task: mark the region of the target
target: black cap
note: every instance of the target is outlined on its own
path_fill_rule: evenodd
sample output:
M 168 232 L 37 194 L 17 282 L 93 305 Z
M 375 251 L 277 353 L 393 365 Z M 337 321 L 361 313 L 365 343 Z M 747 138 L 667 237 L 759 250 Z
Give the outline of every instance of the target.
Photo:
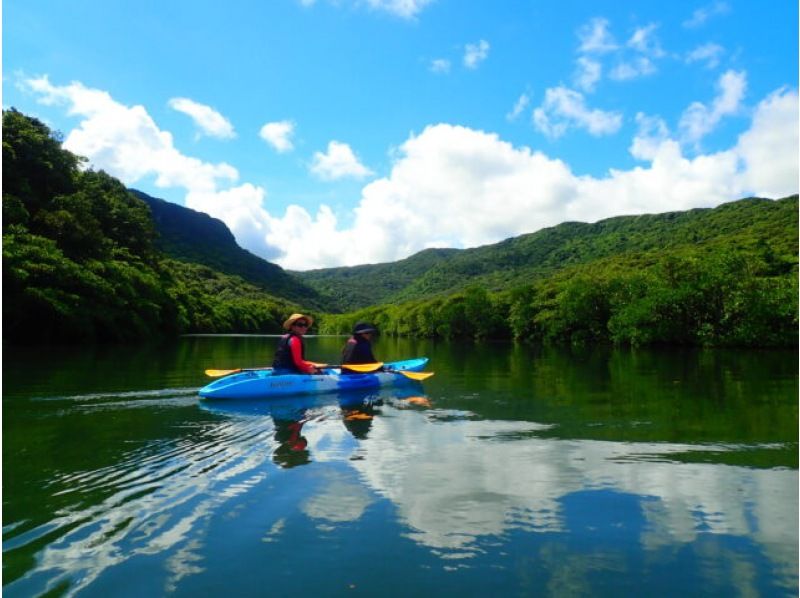
M 365 322 L 359 322 L 355 324 L 353 330 L 353 334 L 370 333 L 377 332 L 376 328 L 370 324 Z

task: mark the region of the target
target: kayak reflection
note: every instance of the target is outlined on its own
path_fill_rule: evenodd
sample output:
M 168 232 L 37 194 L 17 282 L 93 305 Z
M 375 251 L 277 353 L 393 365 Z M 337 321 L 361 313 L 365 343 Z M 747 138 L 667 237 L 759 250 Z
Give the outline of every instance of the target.
M 380 415 L 380 408 L 385 402 L 398 406 L 429 407 L 430 400 L 420 393 L 421 385 L 416 384 L 394 389 L 354 391 L 336 394 L 263 399 L 229 400 L 222 402 L 200 401 L 199 406 L 203 410 L 232 417 L 269 417 L 273 421 L 275 446 L 272 455 L 273 462 L 281 468 L 289 468 L 312 463 L 311 447 L 304 431 L 305 424 L 340 418 L 345 428 L 356 441 L 362 441 L 368 438 L 375 417 Z

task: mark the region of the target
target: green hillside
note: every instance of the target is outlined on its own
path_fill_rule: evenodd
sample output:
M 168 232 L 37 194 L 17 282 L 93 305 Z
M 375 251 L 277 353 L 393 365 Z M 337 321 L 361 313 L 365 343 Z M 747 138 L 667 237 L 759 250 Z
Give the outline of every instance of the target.
M 296 303 L 269 294 L 237 276 L 217 272 L 208 267 L 171 260 L 158 249 L 156 229 L 148 205 L 129 192 L 121 182 L 105 173 L 81 168 L 83 159 L 61 148 L 61 138 L 41 122 L 12 109 L 3 112 L 3 184 L 2 195 L 3 225 L 3 339 L 14 343 L 52 341 L 56 342 L 136 340 L 192 332 L 278 332 L 285 315 L 300 308 Z
M 292 274 L 325 297 L 327 301 L 326 306 L 328 311 L 337 312 L 347 311 L 386 301 L 390 297 L 402 294 L 407 289 L 419 278 L 440 264 L 447 262 L 460 253 L 458 249 L 427 249 L 405 259 L 396 262 L 294 272 Z
M 499 243 L 466 250 L 427 250 L 396 263 L 320 270 L 295 273 L 301 279 L 321 292 L 338 299 L 337 308 L 350 311 L 373 305 L 418 300 L 460 291 L 474 285 L 495 291 L 510 289 L 549 277 L 562 269 L 611 257 L 645 252 L 706 245 L 745 244 L 762 244 L 768 247 L 775 259 L 790 264 L 797 262 L 798 198 L 793 196 L 777 201 L 753 198 L 736 201 L 714 208 L 649 215 L 615 217 L 592 224 L 571 222 L 506 240 Z
M 230 231 L 223 222 L 208 215 L 146 194 L 137 190 L 130 190 L 132 194 L 146 203 L 150 209 L 157 234 L 155 241 L 156 248 L 173 259 L 184 262 L 204 265 L 214 270 L 236 276 L 270 294 L 317 309 L 322 308 L 323 300 L 318 292 L 287 273 L 281 268 L 239 247 Z
M 3 338 L 11 342 L 133 340 L 195 332 L 278 332 L 287 313 L 312 309 L 322 333 L 346 333 L 358 319 L 375 322 L 383 333 L 425 337 L 464 338 L 514 338 L 540 343 L 596 343 L 731 346 L 798 346 L 798 196 L 776 200 L 750 198 L 709 209 L 608 219 L 593 224 L 568 223 L 494 244 L 468 250 L 430 249 L 395 263 L 289 273 L 239 248 L 224 224 L 208 216 L 130 191 L 109 174 L 82 168 L 83 159 L 61 148 L 60 137 L 42 123 L 13 109 L 3 112 Z

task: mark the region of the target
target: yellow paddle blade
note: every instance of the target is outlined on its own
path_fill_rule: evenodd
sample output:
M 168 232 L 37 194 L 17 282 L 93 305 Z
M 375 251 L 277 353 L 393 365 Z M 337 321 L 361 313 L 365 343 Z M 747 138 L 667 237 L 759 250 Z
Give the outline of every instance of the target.
M 361 364 L 351 364 L 341 365 L 342 369 L 345 369 L 358 372 L 373 372 L 378 370 L 383 366 L 383 362 L 375 362 L 377 363 Z
M 210 377 L 219 377 L 224 376 L 241 371 L 241 369 L 224 370 L 218 369 L 205 369 L 205 374 Z
M 434 372 L 417 372 L 397 370 L 388 370 L 392 372 L 400 374 L 410 379 L 415 380 L 421 381 L 426 379 L 434 375 Z

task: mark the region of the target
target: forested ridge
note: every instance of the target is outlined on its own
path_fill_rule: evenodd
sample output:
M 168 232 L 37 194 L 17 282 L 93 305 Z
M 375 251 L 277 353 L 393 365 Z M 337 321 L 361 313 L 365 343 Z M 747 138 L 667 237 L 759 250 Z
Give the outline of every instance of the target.
M 612 228 L 612 235 L 631 235 L 630 229 L 618 230 L 620 222 L 644 222 L 647 230 L 664 218 L 679 221 L 671 238 L 653 235 L 640 232 L 639 249 L 620 252 L 582 263 L 577 259 L 545 275 L 533 275 L 531 281 L 493 292 L 476 283 L 459 292 L 362 309 L 351 314 L 326 317 L 322 326 L 325 332 L 343 332 L 358 318 L 374 321 L 387 333 L 432 337 L 516 338 L 536 342 L 578 344 L 602 342 L 637 345 L 660 344 L 727 346 L 796 346 L 798 338 L 798 197 L 794 196 L 777 201 L 750 198 L 708 210 L 606 221 L 599 225 Z M 580 251 L 567 252 L 564 247 L 592 247 L 609 241 L 601 235 L 589 240 L 577 237 L 552 250 L 562 255 L 580 255 Z M 575 230 L 570 224 L 557 228 Z
M 797 239 L 798 217 L 797 195 L 778 201 L 754 198 L 736 201 L 712 208 L 648 215 L 615 217 L 592 224 L 569 222 L 490 245 L 464 250 L 426 250 L 399 262 L 344 268 L 335 268 L 296 273 L 300 278 L 326 295 L 335 297 L 349 311 L 377 304 L 419 300 L 464 290 L 471 286 L 479 286 L 492 291 L 508 290 L 550 276 L 563 269 L 611 257 L 657 250 L 673 250 L 701 245 L 719 249 L 730 243 L 762 244 L 770 248 L 776 258 L 789 265 L 797 262 Z
M 238 246 L 233 235 L 223 222 L 206 214 L 149 195 L 131 188 L 132 194 L 146 203 L 150 209 L 156 230 L 155 247 L 169 257 L 183 262 L 204 265 L 214 270 L 236 276 L 272 295 L 279 296 L 313 309 L 321 309 L 325 307 L 324 299 L 316 291 L 285 271 L 277 265 L 260 258 Z
M 108 340 L 130 340 L 192 332 L 278 332 L 286 313 L 299 308 L 296 304 L 269 294 L 238 277 L 168 258 L 156 248 L 156 232 L 149 207 L 129 192 L 121 182 L 105 173 L 82 168 L 82 159 L 63 149 L 58 136 L 41 122 L 12 109 L 3 113 L 3 338 L 12 342 Z
M 357 319 L 374 321 L 385 334 L 456 338 L 516 338 L 533 342 L 771 346 L 797 346 L 798 277 L 798 198 L 744 199 L 711 209 L 613 218 L 591 224 L 572 222 L 475 249 L 430 249 L 394 263 L 289 273 L 239 248 L 222 222 L 128 189 L 108 174 L 83 168 L 82 159 L 61 148 L 60 138 L 43 124 L 12 109 L 3 112 L 3 337 L 11 342 L 34 341 L 130 340 L 193 332 L 278 332 L 287 313 L 310 310 L 318 319 L 320 333 L 347 333 Z

